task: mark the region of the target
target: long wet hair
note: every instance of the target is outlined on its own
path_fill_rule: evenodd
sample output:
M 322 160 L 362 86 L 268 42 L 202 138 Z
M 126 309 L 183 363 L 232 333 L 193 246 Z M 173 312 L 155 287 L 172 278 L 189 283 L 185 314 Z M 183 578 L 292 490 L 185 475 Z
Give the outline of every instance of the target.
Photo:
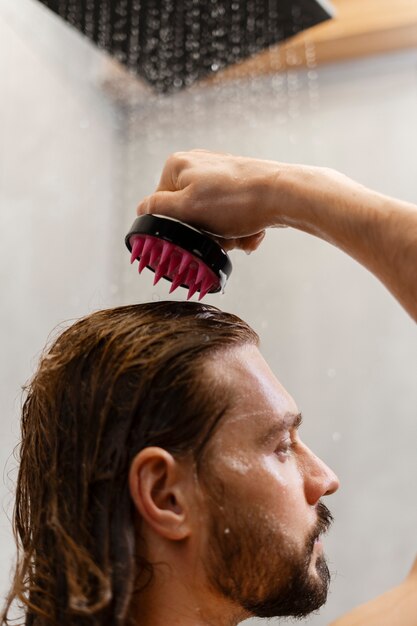
M 136 555 L 135 508 L 128 489 L 128 474 L 131 461 L 140 450 L 148 446 L 160 446 L 177 457 L 191 453 L 198 473 L 205 470 L 200 465 L 204 448 L 227 407 L 227 396 L 205 366 L 209 360 L 220 358 L 222 351 L 233 346 L 258 343 L 258 336 L 248 325 L 236 316 L 199 303 L 164 301 L 121 307 L 97 312 L 78 321 L 59 335 L 43 353 L 36 373 L 25 389 L 21 426 L 20 463 L 13 516 L 13 529 L 17 546 L 16 565 L 11 589 L 7 597 L 0 624 L 7 625 L 15 621 L 9 616 L 15 603 L 22 609 L 24 626 L 125 626 L 130 623 L 128 611 L 138 576 L 152 578 L 152 565 Z

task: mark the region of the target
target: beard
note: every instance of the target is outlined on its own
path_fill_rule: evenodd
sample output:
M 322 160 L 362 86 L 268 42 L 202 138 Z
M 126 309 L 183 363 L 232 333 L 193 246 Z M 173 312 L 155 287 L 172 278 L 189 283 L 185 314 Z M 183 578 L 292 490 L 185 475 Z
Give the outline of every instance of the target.
M 235 502 L 232 497 L 226 498 L 223 484 L 222 511 L 218 506 L 210 505 L 209 544 L 205 568 L 208 581 L 213 589 L 238 604 L 255 617 L 286 617 L 303 618 L 323 605 L 327 598 L 330 579 L 330 573 L 324 557 L 320 554 L 313 556 L 315 542 L 319 535 L 327 531 L 333 519 L 331 513 L 320 501 L 316 508 L 318 517 L 315 527 L 306 539 L 302 549 L 291 540 L 291 533 L 280 528 L 277 521 L 257 510 L 248 508 L 246 503 Z M 213 492 L 209 501 L 213 502 Z

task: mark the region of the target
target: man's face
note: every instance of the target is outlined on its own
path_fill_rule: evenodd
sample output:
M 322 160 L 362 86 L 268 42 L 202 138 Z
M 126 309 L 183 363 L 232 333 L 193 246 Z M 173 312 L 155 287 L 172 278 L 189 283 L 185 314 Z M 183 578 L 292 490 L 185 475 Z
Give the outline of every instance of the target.
M 232 405 L 209 444 L 201 473 L 205 490 L 208 522 L 204 559 L 207 578 L 213 589 L 241 606 L 246 612 L 261 617 L 284 616 L 305 616 L 325 603 L 330 578 L 319 537 L 330 525 L 332 515 L 320 501 L 320 497 L 333 493 L 339 486 L 334 473 L 302 443 L 298 434 L 299 412 L 293 400 L 277 380 L 256 347 L 246 346 L 228 352 L 217 360 L 213 369 L 215 375 L 223 380 Z

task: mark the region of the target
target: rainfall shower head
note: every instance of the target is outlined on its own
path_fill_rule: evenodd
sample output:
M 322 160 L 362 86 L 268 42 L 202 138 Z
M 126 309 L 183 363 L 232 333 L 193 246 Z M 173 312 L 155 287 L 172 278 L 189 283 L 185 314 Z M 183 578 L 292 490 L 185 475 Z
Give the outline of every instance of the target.
M 290 37 L 331 17 L 334 12 L 328 0 L 85 0 L 39 0 L 44 4 L 121 62 L 132 72 L 142 77 L 160 92 L 172 91 L 191 85 L 194 81 L 244 59 L 282 40 Z

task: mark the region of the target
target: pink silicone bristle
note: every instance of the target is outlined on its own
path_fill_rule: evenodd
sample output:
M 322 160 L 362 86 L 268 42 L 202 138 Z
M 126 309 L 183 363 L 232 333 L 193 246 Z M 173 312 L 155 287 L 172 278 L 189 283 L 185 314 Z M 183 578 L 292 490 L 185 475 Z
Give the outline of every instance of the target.
M 138 257 L 139 261 L 138 269 L 140 274 L 145 267 L 149 266 L 155 273 L 153 284 L 156 285 L 163 276 L 169 278 L 172 282 L 169 292 L 170 294 L 181 285 L 188 287 L 187 301 L 196 291 L 200 291 L 198 300 L 202 299 L 210 290 L 218 284 L 218 279 L 208 266 L 189 252 L 169 242 L 150 235 L 138 235 L 131 238 L 131 246 L 132 250 L 131 263 Z
M 162 276 L 164 276 L 167 272 L 171 253 L 174 248 L 174 245 L 166 241 L 162 241 L 162 251 L 160 257 L 159 262 L 155 270 L 155 276 L 153 284 L 155 286 Z
M 159 264 L 155 271 L 155 274 L 153 284 L 155 286 L 164 274 L 164 269 L 162 265 L 160 264 Z
M 196 276 L 198 269 L 198 268 L 197 264 L 192 263 L 194 264 L 190 265 L 184 282 L 189 286 L 190 284 L 195 282 Z
M 163 241 L 163 247 L 160 259 L 159 264 L 162 265 L 166 264 L 169 260 L 171 256 L 171 254 L 175 247 L 173 244 L 166 241 Z
M 135 236 L 137 237 L 132 237 L 130 241 L 132 249 L 131 260 L 131 264 L 139 257 L 142 251 L 144 244 L 145 240 L 144 237 L 143 237 Z
M 200 292 L 199 300 L 201 300 L 213 284 L 215 284 L 215 279 L 214 275 L 208 267 L 200 261 L 197 274 L 193 288 L 189 290 L 189 294 L 187 299 L 193 295 L 199 288 Z M 201 295 L 203 288 L 205 289 L 204 293 Z
M 149 264 L 155 269 L 157 263 L 161 255 L 162 250 L 162 246 L 160 241 L 154 240 L 154 245 L 151 251 L 150 259 Z
M 189 268 L 191 262 L 193 261 L 194 257 L 189 253 L 184 251 L 180 265 L 178 269 L 178 273 L 182 273 L 187 269 Z
M 194 282 L 192 282 L 189 287 L 189 291 L 187 297 L 187 299 L 188 301 L 197 290 L 198 288 L 198 284 Z
M 149 263 L 151 252 L 153 248 L 154 244 L 154 239 L 150 237 L 147 237 L 144 245 L 142 253 L 140 259 L 138 270 L 140 274 L 142 271 Z
M 213 280 L 213 276 L 210 274 L 208 272 L 205 278 L 202 283 L 198 300 L 200 301 L 207 293 L 211 287 L 215 284 L 215 280 Z
M 184 275 L 179 273 L 178 272 L 173 280 L 169 293 L 172 293 L 183 281 Z
M 166 270 L 166 263 L 164 264 L 159 263 L 155 271 L 155 276 L 154 280 L 153 285 L 156 285 L 158 282 L 166 273 L 165 268 Z
M 198 268 L 197 264 L 196 263 L 191 265 L 189 269 L 186 277 L 184 282 L 189 288 L 189 292 L 187 298 L 187 300 L 189 300 L 193 294 L 194 294 L 198 287 L 196 284 L 195 280 Z
M 169 274 L 167 275 L 172 275 L 175 271 L 181 261 L 181 258 L 179 253 L 174 250 L 172 253 L 167 273 Z
M 195 281 L 196 285 L 199 285 L 204 279 L 208 270 L 205 264 L 201 262 L 200 261 L 197 275 Z

